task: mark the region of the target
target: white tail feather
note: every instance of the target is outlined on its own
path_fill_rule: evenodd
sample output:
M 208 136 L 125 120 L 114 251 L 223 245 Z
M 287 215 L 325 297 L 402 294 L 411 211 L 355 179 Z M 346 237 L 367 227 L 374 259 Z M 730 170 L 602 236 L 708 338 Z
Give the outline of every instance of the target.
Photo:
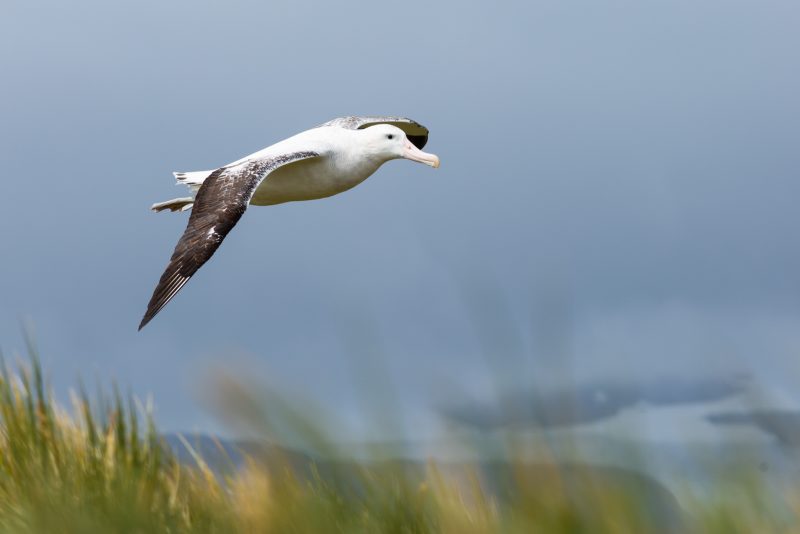
M 204 180 L 214 171 L 194 171 L 190 172 L 172 172 L 178 184 L 186 185 L 192 191 L 192 196 L 173 199 L 155 204 L 151 206 L 151 211 L 159 212 L 168 209 L 173 212 L 180 211 L 186 211 L 192 208 L 194 201 L 194 196 L 200 188 Z
M 177 172 L 172 172 L 178 184 L 182 184 L 187 186 L 191 189 L 193 193 L 197 192 L 204 181 L 213 171 L 209 170 L 205 171 Z

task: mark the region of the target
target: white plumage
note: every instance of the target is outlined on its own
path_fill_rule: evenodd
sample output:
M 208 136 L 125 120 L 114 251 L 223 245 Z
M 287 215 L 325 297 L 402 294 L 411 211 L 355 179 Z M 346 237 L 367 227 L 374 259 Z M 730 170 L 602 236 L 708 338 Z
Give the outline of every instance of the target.
M 170 261 L 155 290 L 139 329 L 146 325 L 177 293 L 194 273 L 211 257 L 249 205 L 268 205 L 328 197 L 350 189 L 363 181 L 389 160 L 403 158 L 439 167 L 439 157 L 421 151 L 427 141 L 428 129 L 409 119 L 394 117 L 344 117 L 300 133 L 215 170 L 173 173 L 178 183 L 188 186 L 193 196 L 174 199 L 152 205 L 153 210 L 192 211 L 186 230 L 176 246 Z

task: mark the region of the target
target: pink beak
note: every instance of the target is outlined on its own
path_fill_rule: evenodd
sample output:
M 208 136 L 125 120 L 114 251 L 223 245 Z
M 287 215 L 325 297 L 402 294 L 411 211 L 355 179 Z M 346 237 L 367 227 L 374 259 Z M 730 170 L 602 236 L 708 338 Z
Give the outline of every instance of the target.
M 406 159 L 426 164 L 434 168 L 438 168 L 440 164 L 438 156 L 424 152 L 413 145 L 410 141 L 406 140 L 403 156 Z

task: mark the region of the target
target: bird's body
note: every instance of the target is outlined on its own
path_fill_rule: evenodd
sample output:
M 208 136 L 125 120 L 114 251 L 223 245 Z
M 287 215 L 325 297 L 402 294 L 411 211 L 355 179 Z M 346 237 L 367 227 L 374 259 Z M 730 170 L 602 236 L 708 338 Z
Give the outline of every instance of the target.
M 428 130 L 410 119 L 391 117 L 346 117 L 332 120 L 320 126 L 300 133 L 215 170 L 174 173 L 177 180 L 191 189 L 194 195 L 153 205 L 153 211 L 183 211 L 193 208 L 189 222 L 155 291 L 139 328 L 143 327 L 167 304 L 189 279 L 211 256 L 242 215 L 248 205 L 266 206 L 287 202 L 325 198 L 348 190 L 362 182 L 372 174 L 386 161 L 399 158 L 410 159 L 438 167 L 438 157 L 420 151 L 427 140 Z
M 361 153 L 361 147 L 353 137 L 358 135 L 357 131 L 344 130 L 334 137 L 327 135 L 323 128 L 316 128 L 297 135 L 267 149 L 268 153 L 277 153 L 297 151 L 313 147 L 320 157 L 296 162 L 280 167 L 271 173 L 269 179 L 262 181 L 251 200 L 252 205 L 270 205 L 292 201 L 310 200 L 328 197 L 350 189 L 362 182 L 377 170 L 382 162 Z

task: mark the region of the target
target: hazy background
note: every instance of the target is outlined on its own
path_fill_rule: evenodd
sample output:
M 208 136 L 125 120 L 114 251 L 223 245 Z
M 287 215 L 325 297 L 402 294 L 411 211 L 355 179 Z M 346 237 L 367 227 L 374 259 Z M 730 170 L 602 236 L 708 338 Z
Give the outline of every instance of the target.
M 438 434 L 442 416 L 481 429 L 507 425 L 581 422 L 592 431 L 645 430 L 655 439 L 703 439 L 721 431 L 707 416 L 730 422 L 753 399 L 753 387 L 771 409 L 800 407 L 800 252 L 797 245 L 800 151 L 800 4 L 790 1 L 458 2 L 229 2 L 215 6 L 190 2 L 12 2 L 0 7 L 0 345 L 7 356 L 24 352 L 20 322 L 31 321 L 54 387 L 63 394 L 82 377 L 90 384 L 114 379 L 139 396 L 154 395 L 162 429 L 225 432 L 198 400 L 214 369 L 245 370 L 252 379 L 315 399 L 347 422 L 345 440 L 358 427 L 372 437 L 428 439 Z M 389 163 L 364 185 L 332 199 L 249 210 L 214 258 L 143 332 L 135 331 L 149 297 L 186 222 L 187 214 L 152 214 L 149 204 L 185 194 L 173 185 L 172 170 L 211 169 L 339 115 L 394 114 L 413 118 L 431 128 L 428 149 L 443 159 L 438 171 L 405 161 Z M 364 407 L 378 401 L 403 413 L 401 429 L 366 430 Z M 558 395 L 575 396 L 577 409 L 544 420 L 540 414 L 569 403 Z

